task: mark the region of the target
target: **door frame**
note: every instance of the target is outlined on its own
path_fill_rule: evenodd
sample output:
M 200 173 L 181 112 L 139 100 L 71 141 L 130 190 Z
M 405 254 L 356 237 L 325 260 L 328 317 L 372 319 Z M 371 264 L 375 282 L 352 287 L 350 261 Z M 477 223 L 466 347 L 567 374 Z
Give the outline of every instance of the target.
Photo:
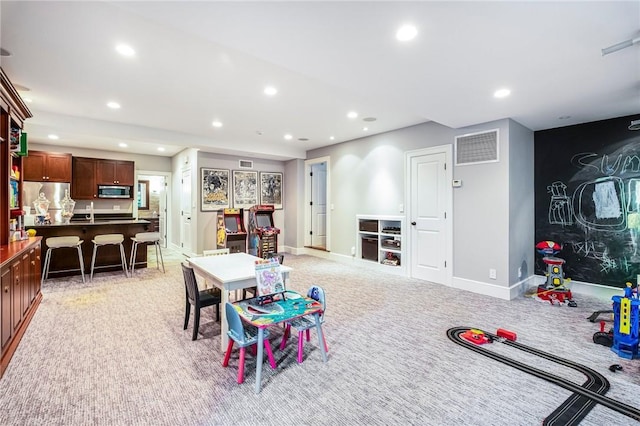
M 331 214 L 332 208 L 331 199 L 330 156 L 325 156 L 312 159 L 305 160 L 304 193 L 304 241 L 303 245 L 306 247 L 311 247 L 311 237 L 309 232 L 311 231 L 311 178 L 310 174 L 312 165 L 324 162 L 326 163 L 326 199 L 327 207 L 326 222 L 325 226 L 327 231 L 326 236 L 326 243 L 325 250 L 330 253 L 331 249 Z
M 136 174 L 135 181 L 137 185 L 139 175 L 164 176 L 166 188 L 165 189 L 166 202 L 164 216 L 165 214 L 165 247 L 169 247 L 171 239 L 171 222 L 172 214 L 171 191 L 171 181 L 172 173 L 170 172 L 149 171 L 145 170 L 136 170 Z M 137 213 L 137 205 L 138 204 L 134 203 L 134 207 Z
M 412 176 L 411 163 L 413 158 L 423 156 L 444 153 L 446 168 L 445 174 L 447 182 L 447 199 L 446 203 L 447 219 L 445 224 L 445 228 L 447 233 L 447 246 L 445 250 L 445 260 L 447 263 L 444 285 L 451 286 L 453 281 L 453 191 L 452 183 L 453 177 L 453 164 L 452 160 L 453 149 L 453 145 L 441 145 L 432 147 L 408 151 L 405 151 L 405 221 L 407 228 L 407 232 L 406 236 L 408 249 L 407 253 L 409 262 L 408 261 L 407 273 L 409 277 L 414 278 L 414 266 L 415 254 L 411 252 L 412 242 L 412 226 L 411 209 L 412 205 L 411 194 L 411 174 Z

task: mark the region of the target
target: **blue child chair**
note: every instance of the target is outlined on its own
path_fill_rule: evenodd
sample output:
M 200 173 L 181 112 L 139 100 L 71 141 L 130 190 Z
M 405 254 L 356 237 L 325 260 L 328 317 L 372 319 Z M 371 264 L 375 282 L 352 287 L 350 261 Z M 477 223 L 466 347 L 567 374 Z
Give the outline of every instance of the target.
M 304 342 L 303 333 L 306 333 L 306 341 L 310 341 L 310 329 L 314 329 L 316 325 L 315 316 L 307 315 L 290 321 L 287 323 L 280 346 L 280 350 L 284 349 L 289 336 L 291 327 L 295 328 L 298 333 L 298 348 L 297 363 L 303 363 L 303 348 Z M 320 321 L 322 325 L 324 322 L 324 314 L 326 310 L 326 304 L 325 293 L 322 287 L 316 286 L 311 286 L 308 291 L 307 296 L 321 303 L 322 307 L 322 311 L 320 314 Z M 328 347 L 323 333 L 323 342 L 326 352 L 328 352 Z
M 240 385 L 244 380 L 244 368 L 246 348 L 258 344 L 258 329 L 251 325 L 244 325 L 238 313 L 232 304 L 227 302 L 225 309 L 226 317 L 228 324 L 228 330 L 229 342 L 222 366 L 227 368 L 234 343 L 237 344 L 240 349 L 239 368 L 237 381 Z M 276 364 L 268 339 L 269 334 L 267 330 L 264 330 L 264 344 L 271 368 L 275 370 Z

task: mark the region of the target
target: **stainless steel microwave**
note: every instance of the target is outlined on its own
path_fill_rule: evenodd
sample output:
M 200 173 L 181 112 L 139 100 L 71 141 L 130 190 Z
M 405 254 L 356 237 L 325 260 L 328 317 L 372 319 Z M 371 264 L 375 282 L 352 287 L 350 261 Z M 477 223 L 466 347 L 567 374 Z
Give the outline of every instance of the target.
M 131 187 L 129 186 L 98 185 L 98 198 L 124 199 L 128 199 L 131 198 Z

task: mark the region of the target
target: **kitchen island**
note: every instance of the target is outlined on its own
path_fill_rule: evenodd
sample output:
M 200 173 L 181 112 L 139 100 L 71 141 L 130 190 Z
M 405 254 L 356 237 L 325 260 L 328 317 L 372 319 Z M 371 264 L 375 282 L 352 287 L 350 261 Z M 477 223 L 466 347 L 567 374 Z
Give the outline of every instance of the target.
M 148 232 L 150 228 L 150 221 L 131 219 L 129 220 L 95 220 L 93 223 L 87 220 L 77 221 L 72 221 L 68 224 L 62 223 L 44 225 L 26 226 L 27 230 L 34 229 L 37 236 L 42 236 L 42 268 L 44 264 L 45 254 L 48 247 L 45 240 L 50 237 L 69 236 L 77 236 L 84 241 L 82 246 L 85 274 L 90 274 L 93 249 L 92 239 L 97 235 L 106 234 L 123 234 L 126 258 L 128 262 L 131 254 L 132 244 L 131 237 L 140 232 Z M 77 255 L 74 248 L 67 249 L 55 249 L 51 255 L 49 278 L 73 275 L 80 275 Z M 95 263 L 96 267 L 109 266 L 95 270 L 100 271 L 115 271 L 122 270 L 119 247 L 115 245 L 99 247 Z M 138 250 L 136 256 L 136 268 L 146 267 L 147 257 L 147 250 Z M 68 250 L 68 254 L 63 253 Z

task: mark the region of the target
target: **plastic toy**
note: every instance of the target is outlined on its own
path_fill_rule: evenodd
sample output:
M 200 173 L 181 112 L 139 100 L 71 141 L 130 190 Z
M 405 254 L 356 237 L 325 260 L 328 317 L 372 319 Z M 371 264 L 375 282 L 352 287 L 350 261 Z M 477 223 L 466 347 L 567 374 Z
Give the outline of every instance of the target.
M 638 292 L 632 289 L 631 283 L 627 283 L 623 296 L 616 295 L 612 297 L 613 303 L 614 318 L 613 333 L 613 343 L 611 350 L 615 352 L 621 357 L 629 359 L 634 359 L 639 357 L 638 351 L 639 337 L 639 317 L 640 301 L 638 298 Z
M 562 304 L 566 303 L 571 307 L 576 307 L 577 303 L 573 300 L 571 291 L 566 287 L 565 283 L 569 283 L 570 279 L 564 277 L 563 266 L 565 260 L 554 256 L 562 250 L 562 246 L 554 241 L 541 241 L 536 246 L 536 250 L 543 255 L 543 261 L 547 266 L 547 271 L 545 274 L 547 278 L 545 283 L 538 286 L 536 296 L 541 300 L 548 301 L 552 304 Z
M 491 341 L 487 335 L 483 331 L 476 329 L 469 329 L 459 336 L 463 338 L 468 341 L 477 345 L 488 343 L 491 343 Z

